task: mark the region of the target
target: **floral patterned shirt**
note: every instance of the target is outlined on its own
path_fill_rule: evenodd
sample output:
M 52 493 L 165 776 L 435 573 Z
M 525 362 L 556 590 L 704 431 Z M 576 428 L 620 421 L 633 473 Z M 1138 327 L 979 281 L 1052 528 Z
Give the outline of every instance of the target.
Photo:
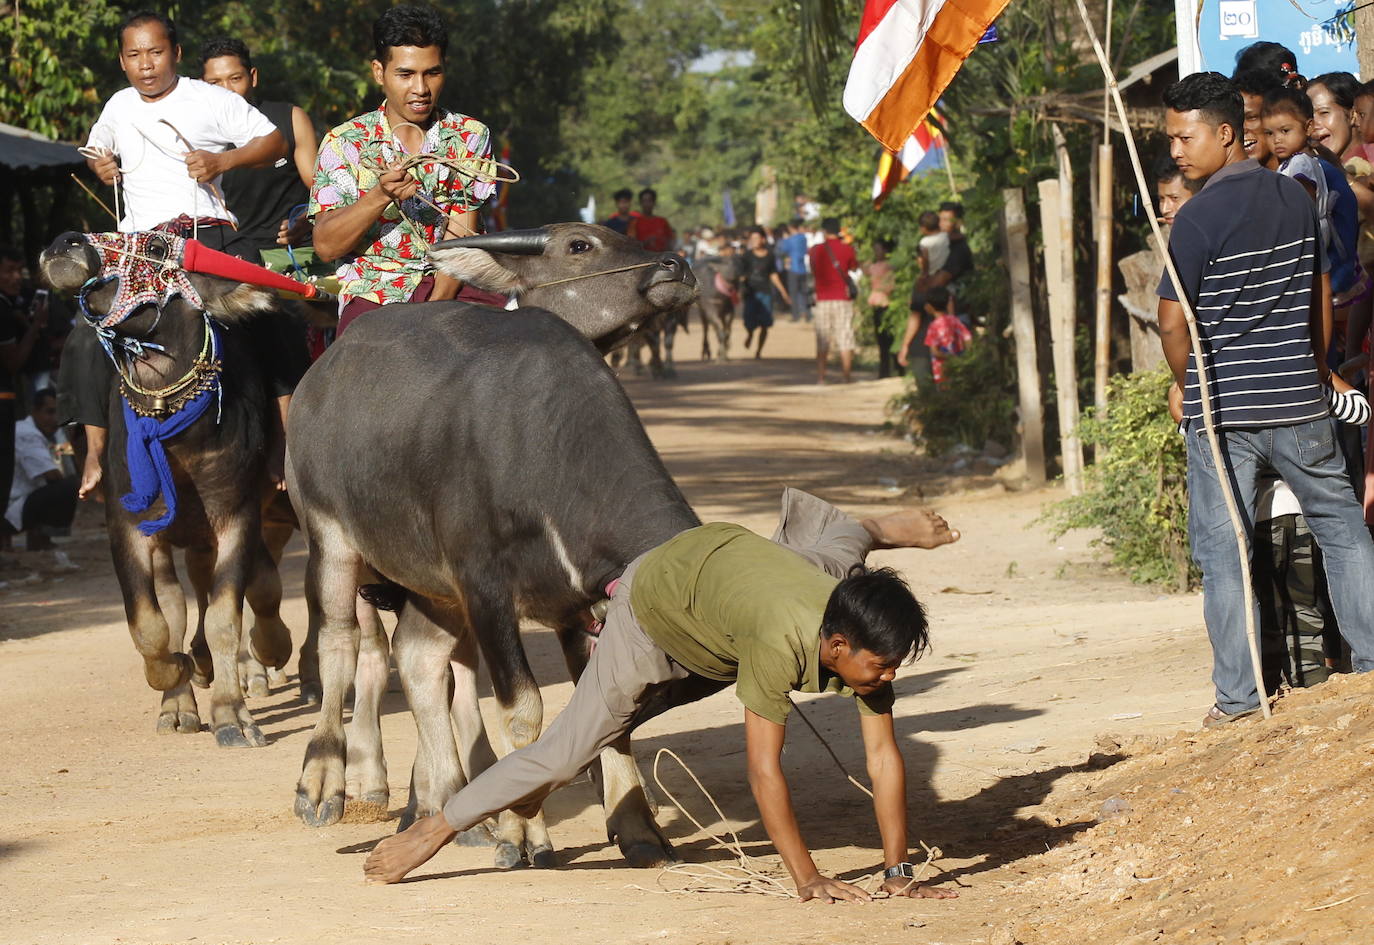
M 341 303 L 360 298 L 383 304 L 408 301 L 422 279 L 434 270 L 426 255 L 429 245 L 443 239 L 444 218 L 420 196 L 450 213 L 477 209 L 494 191 L 494 183 L 469 178 L 440 163 L 426 163 L 411 170 L 421 182 L 420 193 L 398 205 L 390 203 L 365 234 L 356 253 L 342 257 L 337 264 Z M 378 185 L 380 173 L 372 167 L 404 157 L 406 151 L 395 141 L 383 107 L 334 127 L 323 139 L 319 149 L 309 209 L 312 219 L 324 212 L 352 205 Z M 422 150 L 448 158 L 491 159 L 490 132 L 482 122 L 462 114 L 440 110 L 426 134 Z

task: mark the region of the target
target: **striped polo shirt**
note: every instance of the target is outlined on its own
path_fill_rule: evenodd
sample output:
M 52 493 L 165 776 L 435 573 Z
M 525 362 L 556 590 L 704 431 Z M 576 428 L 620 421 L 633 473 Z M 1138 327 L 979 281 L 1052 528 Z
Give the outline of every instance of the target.
M 1312 349 L 1309 320 L 1314 276 L 1329 269 L 1320 242 L 1315 204 L 1301 184 L 1247 160 L 1222 167 L 1177 213 L 1168 245 L 1184 290 L 1194 308 L 1208 367 L 1214 419 L 1219 428 L 1287 426 L 1329 416 Z M 1202 419 L 1195 360 L 1190 357 L 1184 399 L 1185 422 Z M 1162 299 L 1178 299 L 1166 271 L 1156 292 Z

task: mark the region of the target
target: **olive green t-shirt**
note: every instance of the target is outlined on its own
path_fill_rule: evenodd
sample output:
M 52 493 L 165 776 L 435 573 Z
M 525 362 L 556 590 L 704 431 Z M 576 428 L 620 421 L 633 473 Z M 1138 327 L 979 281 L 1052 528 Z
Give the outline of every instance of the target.
M 791 708 L 789 691 L 821 692 L 820 627 L 829 596 L 838 581 L 793 551 L 735 524 L 715 523 L 687 530 L 644 556 L 630 587 L 630 605 L 636 619 L 652 640 L 687 670 L 715 680 L 736 682 L 736 695 L 745 706 L 767 720 L 783 725 Z M 858 696 L 834 676 L 824 689 L 855 697 L 861 712 L 871 714 L 890 713 L 894 696 L 889 683 L 868 696 Z

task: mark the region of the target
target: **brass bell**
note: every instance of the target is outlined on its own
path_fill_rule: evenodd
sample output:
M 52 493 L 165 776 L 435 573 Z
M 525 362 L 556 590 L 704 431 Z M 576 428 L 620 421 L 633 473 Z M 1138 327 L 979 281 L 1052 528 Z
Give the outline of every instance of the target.
M 151 409 L 153 413 L 160 413 L 165 412 L 166 406 L 165 399 L 161 397 L 153 397 Z

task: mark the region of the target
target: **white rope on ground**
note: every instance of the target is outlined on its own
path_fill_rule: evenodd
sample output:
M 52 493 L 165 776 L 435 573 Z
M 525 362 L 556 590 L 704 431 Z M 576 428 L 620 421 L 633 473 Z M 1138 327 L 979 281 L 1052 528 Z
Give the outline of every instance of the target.
M 1188 327 L 1199 386 L 1203 421 L 1220 487 L 1234 531 L 1239 558 L 1245 618 L 1245 630 L 1260 707 L 1265 719 L 1271 718 L 1269 698 L 1264 686 L 1262 667 L 1254 618 L 1255 603 L 1251 580 L 1247 536 L 1229 480 L 1229 469 L 1222 451 L 1212 415 L 1210 385 L 1205 368 L 1206 363 L 1194 313 L 1154 214 L 1149 212 L 1148 218 Z M 1142 201 L 1148 206 L 1153 206 L 1132 131 L 1113 70 L 1108 62 L 1083 0 L 1074 0 L 1108 85 L 1120 122 Z
M 655 757 L 652 772 L 657 787 L 695 827 L 735 857 L 735 863 L 727 866 L 682 863 L 669 865 L 660 870 L 657 879 L 660 889 L 650 890 L 635 884 L 626 887 L 648 892 L 674 894 L 719 893 L 752 894 L 791 899 L 795 895 L 772 874 L 779 871 L 746 854 L 738 836 L 714 798 L 683 759 L 669 748 L 660 748 Z M 659 774 L 659 766 L 665 755 L 676 762 L 689 777 L 714 810 L 717 817 L 729 834 L 729 840 L 704 826 L 666 786 Z M 923 881 L 935 861 L 943 855 L 941 849 L 917 840 L 927 857 L 912 877 L 897 891 L 890 893 L 881 890 L 885 878 L 883 870 L 875 871 L 854 884 L 877 899 L 900 895 Z M 869 797 L 873 797 L 872 791 L 852 776 L 826 740 L 794 702 L 793 708 L 827 751 L 838 768 L 853 785 Z M 667 874 L 687 878 L 687 885 L 672 888 L 663 887 Z

